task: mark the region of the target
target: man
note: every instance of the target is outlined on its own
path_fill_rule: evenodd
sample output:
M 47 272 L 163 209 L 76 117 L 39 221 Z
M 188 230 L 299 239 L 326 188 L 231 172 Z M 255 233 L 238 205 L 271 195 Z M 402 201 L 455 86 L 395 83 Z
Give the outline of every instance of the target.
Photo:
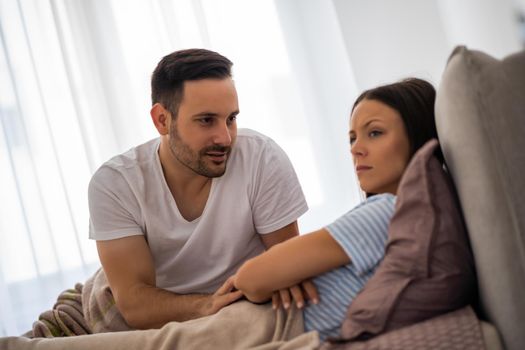
M 100 167 L 94 175 L 89 185 L 90 238 L 97 240 L 98 253 L 118 307 L 128 324 L 134 328 L 157 328 L 171 321 L 183 321 L 212 314 L 241 297 L 241 293 L 233 289 L 232 275 L 243 262 L 280 242 L 299 234 L 296 219 L 308 209 L 295 173 L 286 154 L 270 139 L 251 130 L 237 130 L 236 119 L 239 112 L 237 94 L 231 74 L 232 62 L 217 53 L 199 48 L 173 52 L 161 60 L 152 75 L 152 106 L 150 114 L 160 137 L 138 146 L 113 158 Z

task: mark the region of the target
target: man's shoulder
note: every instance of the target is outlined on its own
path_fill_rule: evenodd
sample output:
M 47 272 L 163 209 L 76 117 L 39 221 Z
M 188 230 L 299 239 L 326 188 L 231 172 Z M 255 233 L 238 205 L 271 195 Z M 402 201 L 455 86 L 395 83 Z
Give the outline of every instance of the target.
M 137 171 L 141 172 L 140 168 L 151 168 L 151 162 L 155 161 L 157 156 L 157 152 L 160 140 L 156 138 L 132 148 L 120 154 L 114 156 L 102 164 L 93 175 L 92 179 L 102 179 L 113 178 L 116 176 L 120 177 L 122 174 L 130 172 L 136 173 Z
M 259 132 L 252 129 L 246 128 L 239 128 L 237 134 L 237 139 L 240 140 L 250 140 L 262 142 L 266 142 L 271 139 L 271 138 Z
M 160 141 L 158 137 L 149 141 L 134 147 L 120 154 L 114 156 L 102 164 L 100 168 L 108 168 L 117 169 L 135 167 L 145 162 L 150 162 L 155 159 Z
M 271 148 L 269 149 L 280 148 L 277 144 L 272 138 L 254 130 L 245 128 L 243 128 L 238 130 L 237 136 L 236 147 L 242 150 L 247 151 L 263 151 L 266 149 Z

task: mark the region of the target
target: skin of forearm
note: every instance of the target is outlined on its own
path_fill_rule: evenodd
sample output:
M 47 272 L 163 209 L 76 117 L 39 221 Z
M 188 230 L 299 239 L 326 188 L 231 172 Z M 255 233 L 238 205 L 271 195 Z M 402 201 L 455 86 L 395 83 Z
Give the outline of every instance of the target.
M 210 295 L 206 294 L 194 294 L 182 295 L 148 285 L 138 285 L 128 290 L 122 298 L 117 298 L 117 304 L 120 310 L 129 326 L 135 329 L 144 329 L 159 328 L 172 321 L 176 321 L 181 322 L 202 317 L 211 314 L 211 304 Z
M 276 245 L 266 252 L 247 261 L 238 270 L 235 277 L 235 287 L 241 291 L 251 302 L 262 302 L 268 300 L 274 291 L 291 287 L 300 283 L 306 279 L 314 277 L 338 267 L 350 263 L 350 258 L 340 246 L 324 228 L 312 233 L 290 239 L 285 242 Z
M 300 282 L 300 280 L 280 281 L 280 278 L 276 277 L 276 273 L 271 262 L 266 263 L 265 261 L 269 254 L 265 253 L 264 255 L 253 258 L 243 264 L 236 274 L 234 284 L 237 289 L 241 291 L 248 300 L 255 303 L 262 303 L 271 299 L 273 292 L 281 288 L 285 288 Z

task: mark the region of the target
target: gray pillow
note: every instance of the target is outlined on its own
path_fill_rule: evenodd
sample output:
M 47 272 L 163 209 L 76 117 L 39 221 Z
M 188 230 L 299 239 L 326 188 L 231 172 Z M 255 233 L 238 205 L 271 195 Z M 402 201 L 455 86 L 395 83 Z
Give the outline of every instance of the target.
M 468 304 L 475 293 L 475 271 L 465 229 L 453 187 L 441 164 L 433 154 L 438 145 L 437 140 L 431 140 L 414 155 L 402 178 L 398 191 L 396 209 L 389 228 L 389 235 L 385 256 L 375 273 L 351 304 L 341 330 L 341 337 L 346 340 L 365 338 L 425 320 L 460 308 Z

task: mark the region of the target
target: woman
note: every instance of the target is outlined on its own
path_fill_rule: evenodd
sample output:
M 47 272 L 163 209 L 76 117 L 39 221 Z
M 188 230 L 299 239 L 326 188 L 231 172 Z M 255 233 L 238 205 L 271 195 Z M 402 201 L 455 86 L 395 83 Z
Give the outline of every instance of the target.
M 270 250 L 246 262 L 235 275 L 233 283 L 251 302 L 266 302 L 278 291 L 285 306 L 289 305 L 290 293 L 300 309 L 303 305 L 303 297 L 298 287 L 290 288 L 312 277 L 322 299 L 318 301 L 314 294 L 305 289 L 313 302 L 304 309 L 305 331 L 318 330 L 322 341 L 328 336 L 337 336 L 349 304 L 373 274 L 384 254 L 389 222 L 394 212 L 395 196 L 402 176 L 412 156 L 426 141 L 437 137 L 434 121 L 435 89 L 428 82 L 414 78 L 379 87 L 363 92 L 355 102 L 351 112 L 349 137 L 350 149 L 361 189 L 367 193 L 367 200 L 331 224 L 317 231 L 297 237 L 275 246 Z

